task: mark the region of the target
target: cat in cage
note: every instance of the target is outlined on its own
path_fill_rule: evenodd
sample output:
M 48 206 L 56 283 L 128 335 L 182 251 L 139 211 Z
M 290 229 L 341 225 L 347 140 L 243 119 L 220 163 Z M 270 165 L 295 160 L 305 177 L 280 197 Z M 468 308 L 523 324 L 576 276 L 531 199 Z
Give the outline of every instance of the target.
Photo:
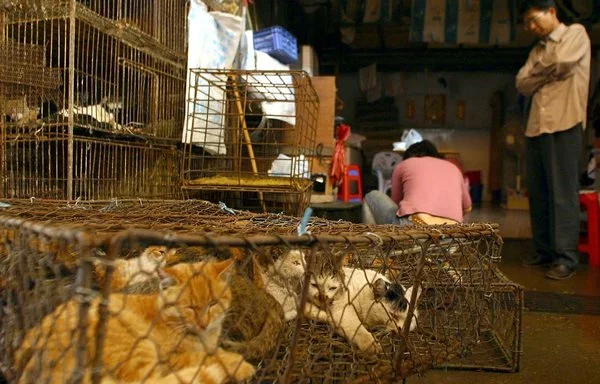
M 286 322 L 297 318 L 297 309 L 299 305 L 299 298 L 305 273 L 306 263 L 304 252 L 298 249 L 292 249 L 282 255 L 277 259 L 260 269 L 260 275 L 266 291 L 275 298 L 283 310 Z
M 170 248 L 155 246 L 150 246 L 143 251 L 140 256 L 128 260 L 118 259 L 114 261 L 115 268 L 111 282 L 111 290 L 128 294 L 153 294 L 159 290 L 161 270 L 169 265 L 183 263 L 197 262 L 216 255 L 225 256 L 236 260 L 236 272 L 230 274 L 229 280 L 232 297 L 227 317 L 223 320 L 223 335 L 221 343 L 224 349 L 242 354 L 248 361 L 258 361 L 271 356 L 277 348 L 281 334 L 284 328 L 284 315 L 282 307 L 264 286 L 259 277 L 252 280 L 242 273 L 240 265 L 246 258 L 243 250 L 239 248 L 230 248 L 223 251 L 200 247 Z M 103 266 L 95 265 L 95 273 L 99 282 L 104 279 Z
M 229 281 L 235 259 L 223 261 L 209 259 L 195 263 L 182 263 L 162 269 L 159 293 L 144 295 L 126 295 L 112 292 L 108 300 L 109 317 L 107 321 L 102 358 L 105 378 L 102 383 L 146 381 L 160 383 L 203 383 L 212 384 L 228 382 L 232 378 L 238 383 L 254 376 L 255 368 L 239 354 L 225 350 L 219 347 L 223 323 L 230 308 L 232 297 Z M 58 307 L 38 325 L 29 331 L 15 355 L 16 372 L 23 372 L 18 382 L 27 383 L 37 381 L 66 382 L 76 365 L 73 334 L 77 334 L 79 302 L 74 299 Z M 88 316 L 86 336 L 86 347 L 88 356 L 94 355 L 98 316 L 98 308 L 102 299 L 98 297 L 91 301 Z M 82 378 L 84 383 L 91 382 L 91 371 L 86 369 Z
M 376 353 L 382 350 L 380 345 L 369 330 L 376 326 L 384 326 L 390 331 L 398 333 L 404 326 L 413 292 L 413 287 L 406 288 L 399 283 L 393 282 L 380 273 L 369 269 L 343 267 L 344 257 L 324 254 L 314 254 L 313 268 L 308 292 L 308 300 L 305 310 L 305 315 L 310 319 L 328 323 L 334 328 L 336 332 L 358 347 L 362 351 Z M 415 307 L 409 328 L 410 332 L 417 327 L 418 311 Z M 417 301 L 423 289 L 419 287 L 416 295 Z

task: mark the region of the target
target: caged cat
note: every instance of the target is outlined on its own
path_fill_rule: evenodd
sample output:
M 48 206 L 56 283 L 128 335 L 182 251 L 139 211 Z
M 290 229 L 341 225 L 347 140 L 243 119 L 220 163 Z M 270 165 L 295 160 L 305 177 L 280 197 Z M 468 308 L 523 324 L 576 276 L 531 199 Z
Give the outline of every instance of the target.
M 231 301 L 229 282 L 233 260 L 220 261 L 208 260 L 192 264 L 181 264 L 165 269 L 161 274 L 160 292 L 149 295 L 125 295 L 117 293 L 111 294 L 108 300 L 109 317 L 107 322 L 102 356 L 104 383 L 122 382 L 195 383 L 226 383 L 232 378 L 238 382 L 251 378 L 255 372 L 254 367 L 239 354 L 223 350 L 218 346 L 223 322 L 228 312 Z M 79 302 L 72 300 L 60 306 L 37 326 L 28 332 L 23 343 L 15 354 L 16 372 L 22 372 L 19 383 L 30 383 L 39 381 L 66 382 L 76 365 L 74 343 L 77 337 Z M 91 301 L 88 313 L 86 337 L 87 364 L 95 353 L 100 297 Z M 88 384 L 91 380 L 91 369 L 84 369 L 82 381 Z
M 390 331 L 399 332 L 404 325 L 407 315 L 413 287 L 406 289 L 400 284 L 391 281 L 383 275 L 373 270 L 356 268 L 341 267 L 343 258 L 336 262 L 326 255 L 319 255 L 315 260 L 310 286 L 308 288 L 308 301 L 305 311 L 306 316 L 311 319 L 329 323 L 335 330 L 339 334 L 355 345 L 362 351 L 377 353 L 381 351 L 381 347 L 369 330 L 376 326 L 383 326 Z M 417 325 L 418 312 L 415 308 L 409 329 L 414 330 Z M 420 286 L 417 295 L 417 300 L 421 293 Z
M 293 249 L 279 257 L 279 258 L 265 267 L 261 268 L 260 274 L 265 286 L 265 290 L 280 304 L 283 309 L 285 320 L 288 321 L 295 319 L 297 315 L 297 309 L 299 305 L 299 295 L 304 277 L 305 273 L 306 264 L 304 252 L 297 249 Z
M 175 250 L 162 246 L 148 246 L 139 256 L 128 259 L 118 259 L 114 260 L 114 270 L 110 282 L 110 290 L 114 292 L 144 281 L 153 276 L 158 277 L 158 270 L 168 265 L 174 264 L 178 261 Z M 102 261 L 94 261 L 94 273 L 96 282 L 101 286 L 104 284 L 106 269 Z
M 236 272 L 230 273 L 230 285 L 232 297 L 227 317 L 223 320 L 223 346 L 228 350 L 236 352 L 244 356 L 247 360 L 258 361 L 272 355 L 277 347 L 284 325 L 284 316 L 282 308 L 277 302 L 264 288 L 260 288 L 240 271 L 242 262 L 245 258 L 243 250 L 236 248 L 232 248 L 225 250 L 211 250 L 200 247 L 188 247 L 166 250 L 167 258 L 153 258 L 154 262 L 165 260 L 169 264 L 172 260 L 181 261 L 200 261 L 216 253 L 220 256 L 226 255 L 236 261 Z M 130 294 L 151 294 L 159 290 L 160 280 L 156 273 L 137 274 L 132 267 L 138 267 L 144 263 L 134 263 L 130 265 L 123 263 L 118 263 L 114 275 L 123 276 L 127 273 L 140 277 L 122 288 L 122 292 Z M 158 256 L 158 251 L 144 252 L 144 254 Z M 121 288 L 121 284 L 116 284 L 116 288 Z

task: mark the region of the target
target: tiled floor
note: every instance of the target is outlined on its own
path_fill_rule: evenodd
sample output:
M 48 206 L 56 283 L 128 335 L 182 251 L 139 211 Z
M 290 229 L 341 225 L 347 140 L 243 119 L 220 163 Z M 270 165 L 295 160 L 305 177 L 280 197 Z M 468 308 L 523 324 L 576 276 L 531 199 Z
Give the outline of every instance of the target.
M 479 221 L 494 222 L 500 224 L 500 235 L 504 238 L 531 238 L 531 230 L 528 210 L 510 210 L 500 207 L 489 205 L 484 203 L 481 207 L 474 208 L 473 211 L 466 215 L 465 220 L 467 222 L 474 222 Z

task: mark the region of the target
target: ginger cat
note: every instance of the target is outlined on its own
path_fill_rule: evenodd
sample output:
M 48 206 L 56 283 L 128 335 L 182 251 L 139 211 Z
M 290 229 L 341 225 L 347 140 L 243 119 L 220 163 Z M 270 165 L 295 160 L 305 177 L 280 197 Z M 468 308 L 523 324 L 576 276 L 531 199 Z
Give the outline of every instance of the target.
M 232 379 L 239 382 L 252 377 L 256 371 L 241 355 L 218 348 L 222 325 L 231 301 L 231 291 L 229 287 L 229 276 L 234 259 L 220 262 L 209 260 L 192 264 L 179 264 L 164 270 L 161 274 L 161 292 L 150 295 L 135 295 L 111 294 L 108 301 L 109 318 L 107 324 L 102 358 L 104 383 L 122 382 L 195 383 L 213 384 L 226 382 Z M 45 317 L 41 324 L 29 331 L 15 356 L 16 372 L 22 372 L 19 383 L 44 382 L 67 382 L 76 364 L 75 350 L 76 346 L 79 302 L 72 300 L 57 308 L 53 313 Z M 91 381 L 91 363 L 96 350 L 96 331 L 99 319 L 97 313 L 101 298 L 95 298 L 91 303 L 88 313 L 86 337 L 86 368 L 82 374 L 84 384 Z
M 229 277 L 230 286 L 232 295 L 227 316 L 223 321 L 222 330 L 222 344 L 227 350 L 241 354 L 249 361 L 259 361 L 272 355 L 279 344 L 279 339 L 284 327 L 284 317 L 282 308 L 274 298 L 245 275 L 245 268 L 241 265 L 245 258 L 244 249 L 232 248 L 220 251 L 220 256 L 227 255 L 231 259 L 236 260 L 236 273 L 230 272 Z M 146 274 L 132 284 L 130 284 L 123 288 L 122 292 L 132 294 L 149 294 L 156 293 L 160 288 L 161 281 L 157 274 L 153 275 Z M 174 250 L 177 260 L 198 261 L 208 257 L 210 250 L 199 247 L 189 247 Z M 253 263 L 249 263 L 249 267 L 253 268 Z

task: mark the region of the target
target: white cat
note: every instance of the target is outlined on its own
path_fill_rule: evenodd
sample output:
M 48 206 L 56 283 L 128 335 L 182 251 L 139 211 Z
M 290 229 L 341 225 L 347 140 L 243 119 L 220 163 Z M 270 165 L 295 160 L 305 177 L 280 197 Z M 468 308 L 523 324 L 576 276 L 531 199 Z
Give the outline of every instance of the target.
M 128 286 L 133 286 L 137 284 L 144 283 L 159 276 L 159 270 L 165 267 L 169 259 L 175 254 L 176 250 L 167 248 L 163 246 L 148 246 L 138 257 L 127 259 L 123 259 L 119 258 L 114 260 L 114 271 L 111 280 L 111 290 L 114 291 L 120 290 Z M 103 262 L 96 260 L 94 262 L 94 272 L 99 283 L 103 285 L 106 269 Z
M 338 274 L 327 273 L 318 275 L 313 275 L 308 290 L 308 302 L 304 313 L 311 319 L 328 322 L 341 335 L 354 344 L 362 351 L 375 352 L 381 351 L 381 347 L 368 329 L 377 326 L 385 326 L 389 331 L 398 332 L 403 328 L 408 313 L 409 303 L 413 291 L 412 287 L 405 289 L 401 284 L 393 283 L 383 275 L 373 270 L 343 267 L 342 270 L 343 278 Z M 418 312 L 415 308 L 409 330 L 414 330 L 417 325 Z M 417 295 L 417 301 L 421 293 L 420 286 Z
M 111 125 L 112 128 L 116 130 L 122 130 L 123 128 L 120 124 L 116 122 L 114 113 L 107 110 L 104 104 L 95 104 L 97 105 L 79 106 L 74 105 L 73 109 L 73 113 L 79 115 L 86 115 L 91 117 L 100 123 L 105 123 Z M 64 109 L 60 111 L 59 110 L 58 114 L 65 117 L 69 118 L 69 113 L 68 109 Z
M 304 253 L 300 250 L 292 250 L 283 255 L 272 264 L 268 266 L 266 270 L 261 271 L 262 278 L 265 283 L 265 290 L 277 300 L 281 305 L 284 311 L 285 320 L 288 321 L 295 319 L 297 315 L 297 310 L 299 303 L 299 294 L 305 272 L 305 263 Z

